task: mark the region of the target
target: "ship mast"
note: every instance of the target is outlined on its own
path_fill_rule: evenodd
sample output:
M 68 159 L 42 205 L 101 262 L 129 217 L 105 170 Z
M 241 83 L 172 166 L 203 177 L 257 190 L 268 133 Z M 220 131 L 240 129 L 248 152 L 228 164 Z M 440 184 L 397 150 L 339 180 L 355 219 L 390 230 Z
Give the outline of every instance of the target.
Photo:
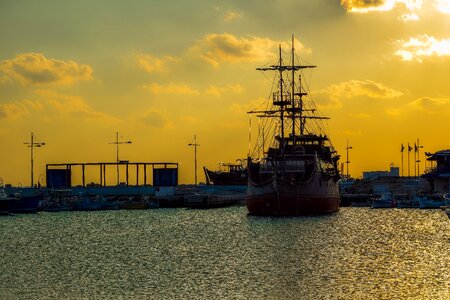
M 291 98 L 292 114 L 292 131 L 293 145 L 295 148 L 295 95 L 295 72 L 293 67 L 295 62 L 294 53 L 295 53 L 294 42 L 294 35 L 292 35 L 292 51 L 291 55 L 292 55 L 291 61 L 292 71 L 292 80 L 291 84 L 292 88 Z
M 284 135 L 285 131 L 285 110 L 291 114 L 293 147 L 295 148 L 296 138 L 296 119 L 299 119 L 299 131 L 300 136 L 304 134 L 305 118 L 324 118 L 311 116 L 309 117 L 303 115 L 304 110 L 302 97 L 308 94 L 302 92 L 301 81 L 301 75 L 299 75 L 300 89 L 296 94 L 295 89 L 295 73 L 301 69 L 310 68 L 314 68 L 317 66 L 307 65 L 295 65 L 295 56 L 294 35 L 292 35 L 292 57 L 290 65 L 283 65 L 281 46 L 279 44 L 279 57 L 278 64 L 255 69 L 261 71 L 278 71 L 279 75 L 278 92 L 273 94 L 273 105 L 278 106 L 280 109 L 259 111 L 251 111 L 247 113 L 264 113 L 258 117 L 278 117 L 280 121 L 280 146 L 281 156 L 284 157 L 285 153 L 285 139 Z M 283 71 L 291 71 L 292 79 L 290 100 L 288 94 L 284 95 L 284 88 Z M 298 96 L 299 101 L 298 105 L 296 105 L 296 96 Z
M 283 66 L 281 48 L 281 43 L 279 46 L 279 69 L 280 79 L 279 83 L 280 93 L 280 99 L 279 103 L 280 109 L 281 132 L 281 155 L 283 158 L 285 153 L 284 136 L 284 111 L 283 90 Z

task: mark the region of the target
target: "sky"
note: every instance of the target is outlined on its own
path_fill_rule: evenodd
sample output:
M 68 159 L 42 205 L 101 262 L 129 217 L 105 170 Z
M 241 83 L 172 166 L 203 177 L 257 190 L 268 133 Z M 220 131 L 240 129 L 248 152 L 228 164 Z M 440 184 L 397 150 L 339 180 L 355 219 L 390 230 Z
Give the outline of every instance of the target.
M 423 153 L 450 148 L 450 72 L 450 0 L 280 0 L 276 1 L 236 0 L 221 1 L 137 0 L 120 1 L 0 0 L 0 176 L 6 183 L 30 185 L 30 149 L 25 146 L 33 132 L 37 141 L 47 145 L 35 149 L 35 178 L 44 182 L 46 163 L 116 161 L 115 136 L 118 131 L 121 141 L 133 141 L 120 147 L 120 160 L 180 163 L 179 183 L 192 183 L 194 179 L 194 148 L 188 146 L 197 135 L 198 180 L 204 181 L 202 167 L 217 168 L 220 162 L 231 162 L 247 156 L 249 145 L 249 112 L 269 96 L 273 79 L 255 69 L 275 61 L 280 43 L 288 52 L 291 35 L 295 36 L 297 53 L 304 61 L 317 66 L 307 77 L 311 95 L 322 113 L 332 119 L 327 121 L 328 135 L 345 163 L 347 140 L 353 148 L 349 151 L 350 175 L 360 178 L 363 171 L 388 170 L 391 163 L 401 166 L 400 146 L 420 140 L 422 155 L 421 172 L 425 167 Z M 98 170 L 88 170 L 87 181 L 98 181 Z M 109 183 L 114 183 L 115 174 L 113 169 L 107 173 Z M 254 144 L 255 128 L 253 119 L 250 145 Z M 78 175 L 74 174 L 74 184 L 79 183 Z M 407 171 L 407 156 L 405 152 L 405 175 Z

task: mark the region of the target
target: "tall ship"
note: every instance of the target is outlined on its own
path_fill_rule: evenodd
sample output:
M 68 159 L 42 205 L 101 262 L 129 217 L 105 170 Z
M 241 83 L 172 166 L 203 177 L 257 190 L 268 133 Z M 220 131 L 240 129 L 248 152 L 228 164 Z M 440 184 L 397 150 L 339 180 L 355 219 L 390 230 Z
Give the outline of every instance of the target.
M 248 156 L 248 185 L 246 197 L 246 203 L 249 213 L 253 215 L 280 216 L 291 216 L 310 215 L 331 213 L 339 210 L 340 200 L 338 182 L 340 178 L 338 167 L 339 156 L 333 147 L 326 133 L 325 125 L 323 120 L 330 119 L 320 114 L 308 92 L 307 87 L 302 81 L 305 70 L 316 66 L 298 63 L 299 59 L 295 54 L 294 37 L 292 37 L 292 47 L 287 60 L 283 59 L 282 50 L 280 44 L 278 60 L 275 64 L 256 69 L 260 71 L 272 71 L 276 74 L 271 95 L 265 102 L 256 109 L 247 113 L 255 114 L 260 118 L 257 141 L 252 153 Z

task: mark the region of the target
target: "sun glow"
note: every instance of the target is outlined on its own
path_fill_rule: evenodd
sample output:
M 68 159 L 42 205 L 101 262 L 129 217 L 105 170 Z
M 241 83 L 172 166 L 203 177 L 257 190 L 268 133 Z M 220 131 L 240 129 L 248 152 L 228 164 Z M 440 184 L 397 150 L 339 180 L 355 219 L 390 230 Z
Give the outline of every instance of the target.
M 421 0 L 388 0 L 384 1 L 380 0 L 376 1 L 347 0 L 341 0 L 341 5 L 345 7 L 347 11 L 357 13 L 380 12 L 390 11 L 399 6 L 404 6 L 407 10 L 412 11 L 416 9 L 421 9 L 423 1 Z
M 438 11 L 445 14 L 450 14 L 450 0 L 436 0 L 435 6 Z
M 426 35 L 422 35 L 410 38 L 408 41 L 403 40 L 397 41 L 401 45 L 399 50 L 394 53 L 399 56 L 406 61 L 411 61 L 415 60 L 421 62 L 424 57 L 428 57 L 437 56 L 437 57 L 448 56 L 450 55 L 450 39 L 445 39 L 439 40 L 431 36 Z

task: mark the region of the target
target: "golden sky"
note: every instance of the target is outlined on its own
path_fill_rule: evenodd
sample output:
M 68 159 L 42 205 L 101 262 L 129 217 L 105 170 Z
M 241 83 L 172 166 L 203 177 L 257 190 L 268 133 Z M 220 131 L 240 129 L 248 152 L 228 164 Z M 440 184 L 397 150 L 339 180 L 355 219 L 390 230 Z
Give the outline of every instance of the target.
M 219 162 L 232 162 L 247 155 L 249 118 L 246 113 L 269 96 L 272 80 L 254 69 L 275 61 L 279 43 L 288 49 L 291 33 L 295 35 L 297 52 L 305 61 L 318 66 L 307 79 L 313 97 L 323 114 L 329 116 L 328 131 L 334 145 L 345 162 L 345 147 L 348 139 L 353 148 L 350 153 L 350 173 L 358 178 L 363 171 L 388 169 L 391 162 L 400 166 L 400 144 L 414 143 L 418 137 L 426 152 L 449 148 L 450 112 L 450 0 L 320 0 L 242 1 L 237 0 L 221 1 L 168 1 L 146 0 L 112 1 L 2 0 L 0 4 L 0 175 L 7 183 L 29 185 L 29 149 L 25 145 L 32 131 L 45 146 L 35 150 L 35 179 L 43 177 L 46 163 L 115 161 L 115 132 L 134 143 L 120 147 L 120 159 L 132 161 L 168 161 L 180 163 L 180 183 L 193 183 L 193 148 L 187 146 L 197 133 L 199 166 L 217 167 Z M 95 181 L 98 171 L 93 169 L 91 178 Z M 205 180 L 199 167 L 200 182 Z M 116 173 L 111 170 L 111 184 Z

